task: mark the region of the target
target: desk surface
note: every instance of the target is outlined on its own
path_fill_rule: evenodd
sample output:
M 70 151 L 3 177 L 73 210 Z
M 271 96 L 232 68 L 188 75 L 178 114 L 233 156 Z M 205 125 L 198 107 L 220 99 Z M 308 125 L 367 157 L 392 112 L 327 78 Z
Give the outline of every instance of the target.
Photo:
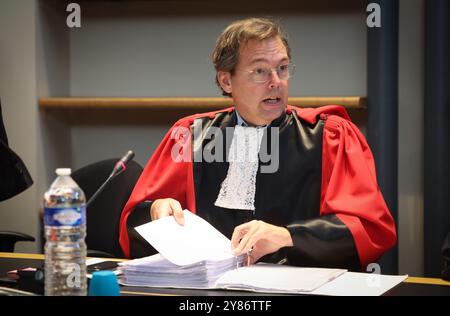
M 450 283 L 441 279 L 427 278 L 410 277 L 402 283 L 390 290 L 384 295 L 391 296 L 417 295 L 426 296 L 450 296 Z M 265 293 L 256 293 L 241 291 L 211 290 L 178 289 L 158 288 L 134 287 L 121 287 L 121 291 L 122 295 L 138 295 L 161 296 L 186 295 L 191 296 L 255 296 L 253 295 L 261 296 Z M 7 271 L 31 267 L 41 267 L 43 263 L 44 257 L 42 254 L 5 253 L 0 252 L 0 278 L 4 280 Z M 120 259 L 106 259 L 112 260 L 123 261 Z

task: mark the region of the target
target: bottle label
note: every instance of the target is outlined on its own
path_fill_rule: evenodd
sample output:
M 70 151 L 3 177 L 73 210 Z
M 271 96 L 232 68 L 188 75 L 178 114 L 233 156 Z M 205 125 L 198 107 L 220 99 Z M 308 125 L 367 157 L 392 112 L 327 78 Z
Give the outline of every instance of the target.
M 66 208 L 52 208 L 44 207 L 44 225 L 49 226 L 78 226 L 82 225 L 86 223 L 85 216 L 85 206 L 81 207 Z

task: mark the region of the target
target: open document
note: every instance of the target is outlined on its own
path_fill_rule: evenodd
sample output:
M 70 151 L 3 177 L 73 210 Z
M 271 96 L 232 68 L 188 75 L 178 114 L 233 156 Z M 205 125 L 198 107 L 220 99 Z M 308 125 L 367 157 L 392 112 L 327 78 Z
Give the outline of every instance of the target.
M 241 290 L 258 292 L 275 293 L 334 295 L 380 295 L 404 280 L 406 276 L 389 277 L 377 275 L 378 279 L 371 283 L 372 274 L 351 273 L 341 269 L 306 268 L 269 264 L 259 264 L 246 266 L 246 256 L 234 257 L 231 252 L 231 241 L 206 221 L 185 209 L 184 213 L 185 221 L 184 226 L 178 225 L 172 216 L 163 218 L 134 228 L 160 253 L 155 255 L 121 263 L 119 268 L 122 272 L 121 283 L 128 286 L 166 287 L 175 288 L 222 289 Z M 366 285 L 368 291 L 363 291 Z M 348 289 L 345 284 L 349 285 Z

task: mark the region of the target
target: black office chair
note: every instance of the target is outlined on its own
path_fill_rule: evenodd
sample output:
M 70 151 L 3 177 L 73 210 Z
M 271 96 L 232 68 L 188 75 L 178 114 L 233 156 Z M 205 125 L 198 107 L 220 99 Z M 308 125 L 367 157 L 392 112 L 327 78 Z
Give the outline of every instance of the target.
M 16 242 L 27 241 L 34 242 L 35 238 L 27 234 L 11 231 L 0 231 L 0 252 L 14 252 L 14 250 Z
M 86 241 L 88 249 L 88 256 L 95 257 L 112 257 L 123 258 L 124 256 L 119 243 L 119 226 L 121 213 L 143 169 L 136 161 L 130 161 L 127 165 L 126 170 L 114 178 L 104 189 L 88 207 L 86 211 L 87 231 Z M 109 176 L 118 159 L 107 159 L 84 167 L 73 172 L 72 177 L 85 193 L 87 201 L 91 197 Z
M 3 201 L 13 197 L 22 192 L 32 185 L 33 181 L 25 165 L 21 159 L 9 146 L 6 131 L 3 122 L 1 107 L 1 101 L 0 103 L 0 201 Z M 29 235 L 23 233 L 8 231 L 0 231 L 0 252 L 14 252 L 15 243 L 21 241 L 35 241 L 35 238 Z

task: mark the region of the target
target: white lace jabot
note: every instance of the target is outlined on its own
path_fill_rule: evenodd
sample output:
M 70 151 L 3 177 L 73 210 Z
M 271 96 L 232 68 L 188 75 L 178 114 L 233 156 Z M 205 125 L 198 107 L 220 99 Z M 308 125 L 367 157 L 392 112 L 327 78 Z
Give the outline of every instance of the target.
M 259 162 L 258 155 L 261 142 L 265 129 L 260 127 L 247 127 L 236 125 L 234 131 L 228 157 L 229 167 L 227 175 L 221 186 L 215 205 L 222 208 L 249 210 L 256 210 L 254 205 L 256 188 L 256 177 Z

